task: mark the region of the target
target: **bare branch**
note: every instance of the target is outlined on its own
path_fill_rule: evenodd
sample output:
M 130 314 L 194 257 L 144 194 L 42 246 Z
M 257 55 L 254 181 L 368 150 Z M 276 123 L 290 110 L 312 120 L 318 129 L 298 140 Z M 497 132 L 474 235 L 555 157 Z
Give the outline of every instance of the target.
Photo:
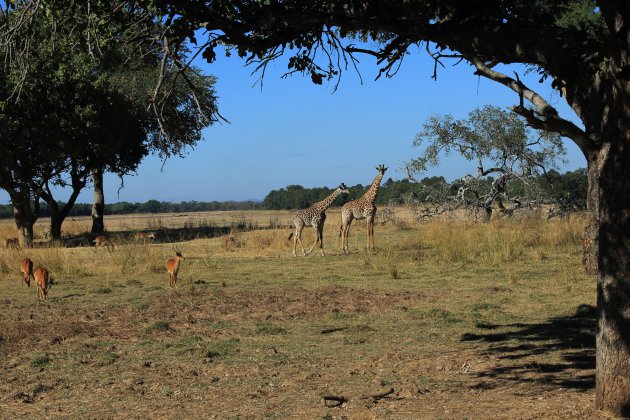
M 586 156 L 590 150 L 597 148 L 595 141 L 588 136 L 585 132 L 573 123 L 558 116 L 557 110 L 548 103 L 537 93 L 526 86 L 519 80 L 512 79 L 504 74 L 492 69 L 485 65 L 483 61 L 477 57 L 468 57 L 467 59 L 473 63 L 477 70 L 475 74 L 482 76 L 499 83 L 511 89 L 519 95 L 520 104 L 510 109 L 525 118 L 529 124 L 534 128 L 555 132 L 561 135 L 569 138 L 575 142 Z M 523 97 L 531 103 L 539 110 L 535 113 L 523 106 Z

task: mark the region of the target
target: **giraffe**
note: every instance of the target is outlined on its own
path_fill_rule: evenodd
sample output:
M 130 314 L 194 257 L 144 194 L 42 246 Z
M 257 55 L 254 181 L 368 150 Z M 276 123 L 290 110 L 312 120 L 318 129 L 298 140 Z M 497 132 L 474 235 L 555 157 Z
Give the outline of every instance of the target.
M 344 204 L 341 211 L 342 225 L 340 228 L 340 233 L 342 240 L 342 250 L 345 254 L 348 249 L 348 236 L 351 223 L 353 219 L 366 219 L 367 223 L 367 238 L 366 251 L 370 249 L 370 245 L 374 251 L 373 223 L 376 211 L 375 201 L 382 178 L 387 168 L 381 164 L 376 168 L 378 173 L 367 192 L 363 196 L 356 200 L 351 201 Z
M 299 211 L 293 219 L 293 224 L 295 228 L 295 232 L 290 234 L 288 239 L 294 238 L 293 255 L 297 257 L 296 250 L 298 241 L 305 256 L 310 254 L 319 241 L 321 255 L 324 256 L 323 245 L 323 229 L 326 216 L 325 212 L 327 209 L 340 194 L 349 193 L 348 187 L 342 182 L 337 189 L 333 191 L 330 195 L 323 200 L 314 204 L 310 207 Z M 302 230 L 308 226 L 313 226 L 316 231 L 316 240 L 309 250 L 305 252 L 301 239 Z

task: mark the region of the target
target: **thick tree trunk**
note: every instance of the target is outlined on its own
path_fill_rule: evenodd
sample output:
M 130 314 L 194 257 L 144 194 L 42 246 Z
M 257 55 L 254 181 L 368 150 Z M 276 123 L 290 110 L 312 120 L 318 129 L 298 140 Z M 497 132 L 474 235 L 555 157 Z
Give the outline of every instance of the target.
M 94 190 L 94 201 L 92 209 L 92 227 L 91 234 L 99 234 L 105 232 L 104 219 L 104 212 L 105 202 L 103 186 L 103 171 L 101 167 L 97 169 L 94 169 L 91 176 Z
M 50 235 L 52 241 L 61 241 L 62 238 L 61 231 L 63 220 L 58 212 L 51 212 L 50 229 Z
M 19 237 L 20 243 L 22 247 L 32 247 L 34 237 L 33 226 L 39 215 L 39 203 L 37 199 L 34 202 L 34 207 L 31 206 L 31 194 L 30 190 L 23 190 L 21 191 L 9 191 L 13 208 L 14 218 L 20 236 Z
M 587 200 L 587 218 L 585 227 L 582 236 L 582 262 L 585 272 L 592 275 L 597 274 L 598 265 L 599 235 L 599 177 L 602 165 L 599 159 L 600 154 L 592 151 L 587 158 L 588 165 L 587 172 L 588 183 Z
M 62 237 L 62 225 L 69 214 L 75 203 L 78 196 L 85 185 L 85 181 L 79 180 L 74 180 L 76 181 L 73 186 L 73 191 L 66 204 L 61 209 L 52 194 L 44 194 L 43 198 L 49 206 L 51 211 L 50 230 L 51 239 L 54 241 L 61 241 Z
M 614 101 L 616 110 L 622 116 L 610 117 L 606 125 L 609 129 L 606 136 L 609 140 L 599 152 L 599 255 L 598 263 L 596 361 L 596 407 L 617 417 L 630 418 L 630 182 L 630 107 L 622 101 Z

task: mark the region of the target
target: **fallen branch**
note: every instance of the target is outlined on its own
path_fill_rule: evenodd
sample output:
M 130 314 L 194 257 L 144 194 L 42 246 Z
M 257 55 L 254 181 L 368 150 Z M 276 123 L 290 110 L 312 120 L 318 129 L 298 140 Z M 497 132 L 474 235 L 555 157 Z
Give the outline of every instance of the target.
M 332 408 L 341 406 L 344 403 L 348 401 L 344 396 L 324 395 L 322 397 L 324 401 L 324 405 L 327 407 Z
M 367 399 L 373 399 L 373 401 L 376 401 L 382 398 L 384 398 L 395 392 L 394 388 L 390 388 L 389 390 L 382 392 L 370 395 L 365 396 L 362 398 Z
M 348 327 L 332 327 L 334 328 L 329 328 L 321 330 L 321 334 L 327 334 L 348 329 Z

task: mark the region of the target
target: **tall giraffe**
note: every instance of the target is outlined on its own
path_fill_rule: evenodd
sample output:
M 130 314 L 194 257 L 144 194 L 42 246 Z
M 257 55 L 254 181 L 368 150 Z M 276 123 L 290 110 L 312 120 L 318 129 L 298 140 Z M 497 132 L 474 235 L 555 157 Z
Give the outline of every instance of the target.
M 323 200 L 314 204 L 309 208 L 298 211 L 293 220 L 293 224 L 295 228 L 295 232 L 290 234 L 288 239 L 294 238 L 293 254 L 296 258 L 296 250 L 298 241 L 305 256 L 311 253 L 314 247 L 319 241 L 321 255 L 324 256 L 323 245 L 323 229 L 326 216 L 325 212 L 338 196 L 343 193 L 350 193 L 344 182 L 339 187 Z M 316 239 L 314 243 L 311 247 L 308 252 L 305 252 L 301 239 L 302 230 L 308 226 L 313 226 L 316 231 Z
M 342 250 L 345 254 L 348 249 L 348 236 L 351 223 L 353 219 L 367 219 L 367 239 L 366 250 L 369 250 L 371 245 L 373 251 L 374 249 L 373 225 L 376 209 L 375 202 L 381 181 L 387 168 L 383 165 L 380 165 L 376 168 L 378 173 L 367 192 L 363 196 L 356 200 L 348 202 L 344 204 L 341 211 L 342 223 L 340 230 L 342 241 Z

